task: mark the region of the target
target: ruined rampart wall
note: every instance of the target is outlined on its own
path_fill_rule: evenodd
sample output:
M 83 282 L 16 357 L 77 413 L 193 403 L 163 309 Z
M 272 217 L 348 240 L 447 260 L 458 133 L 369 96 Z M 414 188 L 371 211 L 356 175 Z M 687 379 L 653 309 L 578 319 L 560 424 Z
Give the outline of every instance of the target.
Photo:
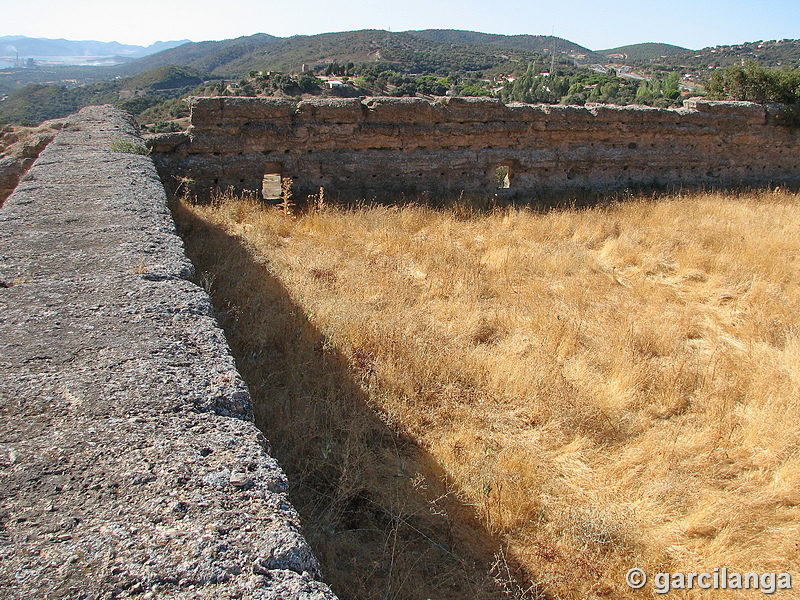
M 250 395 L 236 368 L 206 292 L 190 281 L 192 270 L 166 204 L 165 193 L 149 157 L 112 150 L 135 149 L 143 144 L 130 117 L 111 107 L 90 107 L 73 116 L 41 155 L 0 211 L 0 599 L 225 598 L 336 600 L 319 580 L 319 567 L 301 533 L 297 514 L 288 502 L 286 477 L 267 451 L 267 442 L 253 424 Z
M 529 195 L 577 190 L 607 190 L 638 187 L 775 185 L 800 183 L 800 135 L 794 130 L 776 123 L 778 110 L 751 103 L 690 100 L 682 109 L 604 106 L 585 107 L 505 104 L 493 99 L 445 98 L 435 102 L 414 98 L 317 99 L 295 103 L 287 99 L 216 97 L 192 99 L 190 132 L 157 136 L 151 141 L 159 168 L 167 175 L 192 178 L 201 197 L 210 187 L 261 190 L 265 173 L 291 177 L 296 191 L 313 194 L 322 185 L 328 194 L 368 195 L 400 192 L 497 193 L 497 167 L 509 167 L 509 193 Z

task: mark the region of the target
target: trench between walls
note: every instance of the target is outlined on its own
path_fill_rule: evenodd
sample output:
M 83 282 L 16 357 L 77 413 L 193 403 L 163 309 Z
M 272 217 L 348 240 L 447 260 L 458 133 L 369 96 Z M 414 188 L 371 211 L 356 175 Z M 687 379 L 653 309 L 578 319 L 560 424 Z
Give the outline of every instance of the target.
M 347 358 L 333 346 L 309 317 L 308 308 L 295 299 L 285 285 L 247 245 L 228 228 L 205 221 L 185 201 L 172 201 L 173 215 L 200 284 L 208 290 L 240 372 L 252 395 L 256 422 L 289 479 L 289 495 L 302 520 L 306 538 L 320 562 L 324 580 L 342 600 L 370 598 L 506 599 L 510 590 L 536 590 L 546 598 L 531 576 L 508 555 L 499 536 L 485 529 L 474 508 L 462 501 L 436 460 L 379 414 Z

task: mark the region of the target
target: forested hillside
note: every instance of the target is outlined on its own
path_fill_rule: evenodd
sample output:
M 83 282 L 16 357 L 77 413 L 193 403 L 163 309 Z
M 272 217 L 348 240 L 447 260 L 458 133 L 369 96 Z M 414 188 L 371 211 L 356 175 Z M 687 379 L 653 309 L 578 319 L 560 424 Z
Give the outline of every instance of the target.
M 624 61 L 634 63 L 651 62 L 676 54 L 684 54 L 691 51 L 689 49 L 669 44 L 659 43 L 643 43 L 602 50 L 597 52 L 602 58 L 602 63 L 611 60 L 618 63 L 620 59 L 613 55 L 620 55 L 624 56 Z
M 601 55 L 575 43 L 558 37 L 537 35 L 505 35 L 456 30 L 446 30 L 435 29 L 431 30 L 411 31 L 406 33 L 440 43 L 472 44 L 537 53 L 549 53 L 554 51 L 595 61 L 604 59 Z
M 658 61 L 665 66 L 680 66 L 692 69 L 704 69 L 725 67 L 732 64 L 741 64 L 753 60 L 762 66 L 772 68 L 795 68 L 800 67 L 800 40 L 774 40 L 772 41 L 760 41 L 728 46 L 719 46 L 696 51 L 688 50 L 682 53 L 676 53 Z
M 35 84 L 30 84 L 11 93 L 0 105 L 0 122 L 8 122 L 28 126 L 36 125 L 45 120 L 65 117 L 88 105 L 103 104 L 115 104 L 136 115 L 158 105 L 165 104 L 164 108 L 171 119 L 189 115 L 184 104 L 175 101 L 181 96 L 194 91 L 204 82 L 204 78 L 196 70 L 180 67 L 166 66 L 154 69 L 135 77 L 75 87 Z
M 800 66 L 800 42 L 793 40 L 758 42 L 695 51 L 660 43 L 637 44 L 596 52 L 569 41 L 551 36 L 519 35 L 510 36 L 453 30 L 431 30 L 400 32 L 362 30 L 285 38 L 261 34 L 220 41 L 188 43 L 116 67 L 75 67 L 59 69 L 16 69 L 0 73 L 0 98 L 9 95 L 0 104 L 0 121 L 32 125 L 46 119 L 63 117 L 87 104 L 110 102 L 122 107 L 156 130 L 177 127 L 169 121 L 186 116 L 186 109 L 180 98 L 189 94 L 308 96 L 313 95 L 356 96 L 362 95 L 425 96 L 459 95 L 499 97 L 505 101 L 581 104 L 589 103 L 644 104 L 664 107 L 679 106 L 685 96 L 703 94 L 714 73 L 726 67 L 750 62 L 757 67 L 794 73 Z M 738 95 L 736 84 L 727 87 L 735 91 L 725 97 Z M 763 97 L 777 97 L 772 91 Z

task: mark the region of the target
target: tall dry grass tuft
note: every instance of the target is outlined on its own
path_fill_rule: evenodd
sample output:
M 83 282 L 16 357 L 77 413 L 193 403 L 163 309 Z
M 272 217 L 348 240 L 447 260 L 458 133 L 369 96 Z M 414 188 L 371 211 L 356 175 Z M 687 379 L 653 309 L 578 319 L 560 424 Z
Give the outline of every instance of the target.
M 444 556 L 474 549 L 451 564 L 469 564 L 472 589 L 427 592 L 416 574 L 393 584 L 391 597 L 492 597 L 498 587 L 478 583 L 487 554 L 499 556 L 494 573 L 502 575 L 504 559 L 521 596 L 526 574 L 553 598 L 644 597 L 650 592 L 631 592 L 623 582 L 626 570 L 708 572 L 719 566 L 741 571 L 792 571 L 798 560 L 800 517 L 800 207 L 797 195 L 778 192 L 727 196 L 707 194 L 539 214 L 515 207 L 480 215 L 410 206 L 337 209 L 324 205 L 297 216 L 236 199 L 210 207 L 178 206 L 198 267 L 213 274 L 217 300 L 236 307 L 228 329 L 245 376 L 260 400 L 260 422 L 276 446 L 291 438 L 281 462 L 296 461 L 296 480 L 317 505 L 317 522 L 308 524 L 321 547 L 380 522 L 405 523 L 400 515 L 433 515 L 439 502 L 449 503 L 438 525 L 456 530 Z M 342 517 L 358 502 L 383 510 L 368 525 Z M 381 597 L 349 580 L 336 590 L 346 597 Z M 375 556 L 374 573 L 397 568 L 398 552 Z M 339 577 L 342 556 L 325 557 L 330 576 Z M 435 573 L 439 565 L 430 553 L 421 558 Z M 337 467 L 317 473 L 331 456 Z M 331 439 L 305 441 L 322 432 Z M 454 570 L 440 579 L 454 584 Z M 420 550 L 409 541 L 404 553 Z M 316 371 L 331 362 L 333 371 Z

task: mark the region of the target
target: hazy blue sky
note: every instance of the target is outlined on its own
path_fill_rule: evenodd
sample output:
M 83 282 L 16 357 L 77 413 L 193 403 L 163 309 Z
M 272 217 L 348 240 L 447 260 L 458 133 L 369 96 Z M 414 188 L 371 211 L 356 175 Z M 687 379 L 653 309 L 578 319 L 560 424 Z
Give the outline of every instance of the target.
M 294 35 L 373 28 L 399 31 L 434 28 L 475 30 L 490 33 L 556 35 L 595 50 L 648 41 L 666 42 L 695 49 L 760 40 L 800 38 L 800 0 L 619 0 L 612 2 L 565 0 L 508 0 L 501 2 L 482 0 L 446 0 L 442 2 L 427 0 L 281 0 L 140 0 L 123 2 L 112 0 L 82 0 L 75 2 L 60 0 L 0 0 L 0 36 L 7 35 L 109 41 L 145 45 L 161 40 L 191 39 L 195 41 L 224 39 L 262 32 L 283 37 Z

